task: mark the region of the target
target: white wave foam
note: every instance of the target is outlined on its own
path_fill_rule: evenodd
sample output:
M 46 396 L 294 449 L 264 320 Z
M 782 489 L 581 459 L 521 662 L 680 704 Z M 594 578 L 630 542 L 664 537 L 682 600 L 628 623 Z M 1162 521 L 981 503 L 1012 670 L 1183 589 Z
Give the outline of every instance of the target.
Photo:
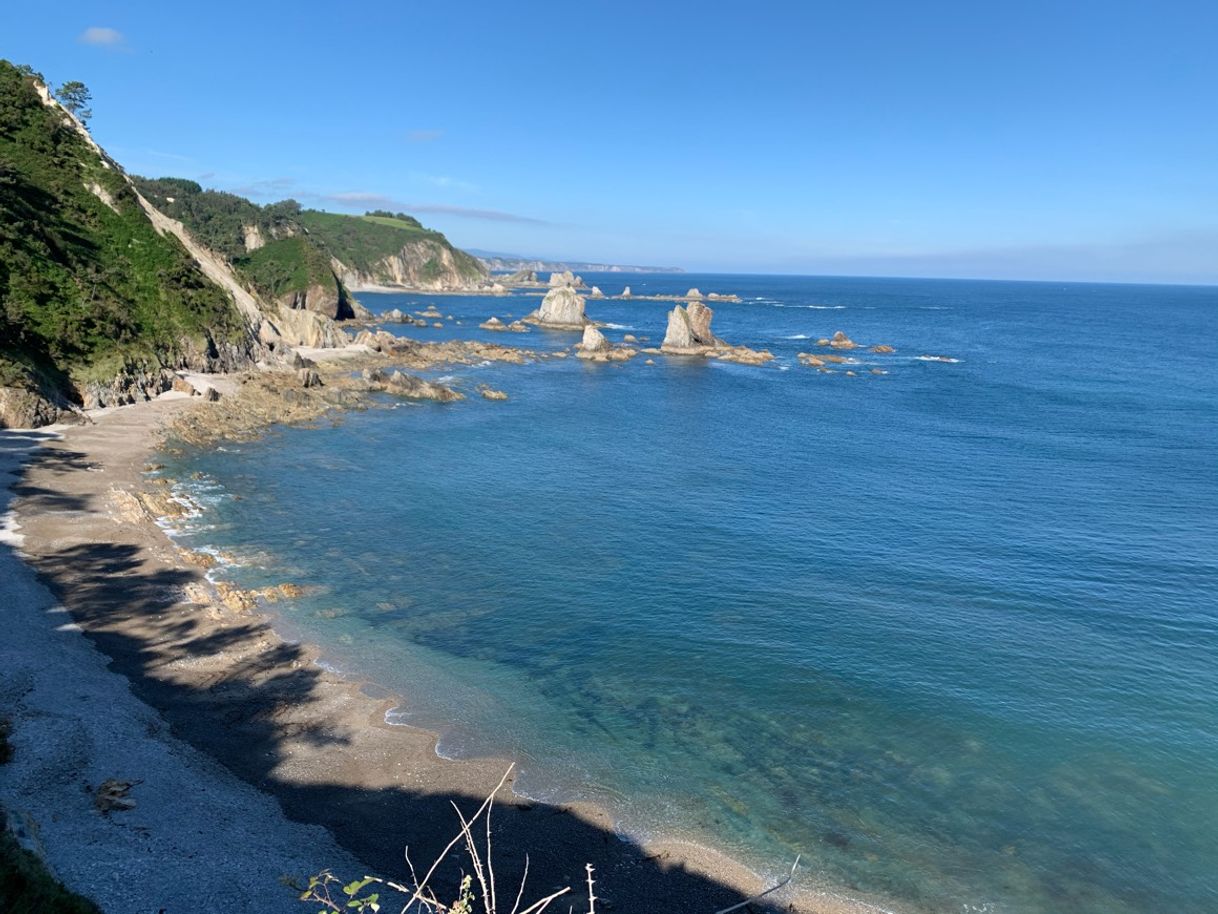
M 944 356 L 923 355 L 915 357 L 915 360 L 928 362 L 951 363 L 955 364 L 961 361 L 958 359 Z
M 20 526 L 17 521 L 15 511 L 9 511 L 0 518 L 0 544 L 8 545 L 14 549 L 19 549 L 24 541 L 25 535 L 19 532 Z
M 783 337 L 783 339 L 792 340 L 804 340 L 812 338 L 809 334 L 795 334 Z

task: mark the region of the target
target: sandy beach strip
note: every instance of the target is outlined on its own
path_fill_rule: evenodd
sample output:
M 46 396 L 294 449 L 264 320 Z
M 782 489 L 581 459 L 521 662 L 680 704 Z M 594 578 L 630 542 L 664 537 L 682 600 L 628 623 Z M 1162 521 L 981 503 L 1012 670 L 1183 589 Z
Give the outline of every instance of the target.
M 66 530 L 96 509 L 89 499 L 38 487 L 22 474 L 22 462 L 38 458 L 47 474 L 100 478 L 105 476 L 89 457 L 66 446 L 55 430 L 32 432 L 0 431 L 0 515 L 6 515 L 0 539 L 0 716 L 11 721 L 13 758 L 0 767 L 0 802 L 21 842 L 43 856 L 53 873 L 70 888 L 90 897 L 107 912 L 300 911 L 302 907 L 280 877 L 304 877 L 326 866 L 357 870 L 360 865 L 322 828 L 288 820 L 275 800 L 239 779 L 212 758 L 173 736 L 161 716 L 139 699 L 57 599 L 17 554 L 27 540 L 8 512 L 15 496 L 31 514 L 54 515 Z M 134 804 L 131 809 L 105 811 L 96 791 L 108 782 Z M 85 541 L 68 534 L 60 542 L 68 549 Z M 36 452 L 50 443 L 55 447 L 40 459 Z M 143 410 L 150 419 L 160 410 Z
M 156 505 L 167 496 L 144 471 L 165 422 L 199 401 L 167 398 L 109 411 L 93 424 L 64 429 L 60 435 L 3 433 L 13 480 L 10 487 L 25 559 L 40 581 L 4 547 L 8 633 L 1 648 L 0 713 L 13 717 L 18 759 L 0 770 L 0 801 L 36 822 L 49 860 L 66 883 L 114 911 L 141 910 L 125 873 L 155 871 L 140 898 L 222 892 L 231 910 L 303 910 L 279 877 L 305 877 L 327 866 L 348 879 L 370 872 L 404 879 L 404 847 L 416 862 L 434 860 L 458 828 L 452 804 L 473 810 L 507 770 L 507 759 L 445 760 L 436 755 L 436 734 L 385 723 L 385 713 L 400 701 L 374 685 L 341 678 L 316 664 L 316 649 L 282 640 L 243 594 L 220 594 L 205 576 L 204 557 L 177 547 L 156 522 Z M 584 883 L 586 862 L 595 866 L 603 910 L 711 914 L 767 887 L 761 877 L 711 849 L 679 842 L 642 847 L 617 835 L 605 811 L 587 806 L 551 806 L 507 795 L 495 813 L 495 869 L 502 883 L 516 886 L 527 854 L 530 886 L 539 894 Z M 752 910 L 827 912 L 876 910 L 814 891 L 785 890 Z M 111 777 L 133 782 L 134 810 L 100 815 L 85 788 Z M 193 901 L 184 906 L 156 903 L 168 911 L 222 908 Z M 98 848 L 119 864 L 110 869 L 93 855 Z

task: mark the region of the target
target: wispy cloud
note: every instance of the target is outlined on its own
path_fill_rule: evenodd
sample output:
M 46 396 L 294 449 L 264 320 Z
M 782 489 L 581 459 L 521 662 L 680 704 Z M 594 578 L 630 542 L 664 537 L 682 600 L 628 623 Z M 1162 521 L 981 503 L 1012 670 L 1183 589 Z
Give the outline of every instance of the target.
M 411 180 L 444 189 L 453 189 L 468 192 L 475 192 L 479 189 L 474 183 L 448 176 L 430 174 L 418 172 L 410 172 Z
M 92 26 L 85 29 L 76 39 L 79 43 L 116 50 L 121 50 L 127 47 L 126 38 L 121 32 L 114 28 L 97 26 Z
M 232 188 L 230 192 L 248 197 L 279 197 L 288 192 L 292 191 L 297 185 L 296 179 L 291 177 L 278 177 L 270 179 L 262 179 Z
M 415 129 L 407 132 L 406 137 L 407 141 L 413 143 L 427 143 L 436 141 L 444 136 L 444 131 L 440 129 Z
M 386 196 L 374 193 L 364 192 L 345 192 L 318 196 L 323 200 L 344 205 L 362 205 L 385 209 L 391 209 L 399 205 L 396 201 Z
M 320 200 L 344 206 L 360 206 L 419 214 L 443 215 L 473 220 L 536 225 L 551 225 L 546 220 L 498 210 L 467 207 L 447 204 L 403 202 L 381 194 L 366 192 L 345 192 L 317 196 Z

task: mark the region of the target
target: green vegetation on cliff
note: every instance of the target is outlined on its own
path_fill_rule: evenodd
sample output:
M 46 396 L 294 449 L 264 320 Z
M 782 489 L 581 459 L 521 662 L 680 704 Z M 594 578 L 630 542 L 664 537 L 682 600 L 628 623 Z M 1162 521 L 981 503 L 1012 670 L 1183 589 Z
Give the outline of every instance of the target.
M 185 350 L 204 354 L 221 341 L 238 341 L 244 324 L 227 294 L 207 279 L 177 239 L 158 235 L 122 173 L 100 153 L 62 110 L 44 105 L 34 78 L 9 62 L 0 60 L 0 386 L 41 388 L 78 400 L 80 383 L 103 379 L 125 366 L 157 367 L 177 361 Z
M 337 282 L 324 276 L 322 266 L 329 270 L 334 259 L 346 270 L 375 282 L 391 282 L 406 272 L 425 282 L 449 281 L 454 286 L 483 280 L 486 272 L 475 258 L 453 247 L 442 233 L 428 229 L 410 215 L 378 210 L 359 217 L 302 208 L 294 199 L 261 206 L 234 194 L 204 189 L 196 182 L 178 178 L 135 178 L 138 189 L 156 208 L 182 223 L 201 243 L 224 256 L 262 293 L 277 298 Z M 395 272 L 385 264 L 392 258 L 401 258 L 409 269 Z
M 293 219 L 301 209 L 295 201 L 288 200 L 263 208 L 236 194 L 204 189 L 195 181 L 171 177 L 155 179 L 135 177 L 134 181 L 139 192 L 160 211 L 183 224 L 200 243 L 231 260 L 246 253 L 246 233 L 251 227 L 268 241 L 292 230 Z
M 262 295 L 277 300 L 284 296 L 318 286 L 330 289 L 338 284 L 326 255 L 304 237 L 298 235 L 271 241 L 250 254 L 236 257 L 232 262 Z
M 477 259 L 453 246 L 442 233 L 425 228 L 415 219 L 404 214 L 390 214 L 378 211 L 362 216 L 350 216 L 307 209 L 299 215 L 301 223 L 313 238 L 338 260 L 351 269 L 373 280 L 388 281 L 382 264 L 388 258 L 398 256 L 407 245 L 414 245 L 422 249 L 423 256 L 419 279 L 432 280 L 441 277 L 447 268 L 444 264 L 445 254 L 450 257 L 458 281 L 469 283 L 485 278 L 485 270 Z
M 362 272 L 371 272 L 383 258 L 396 255 L 408 242 L 424 240 L 444 240 L 444 235 L 394 218 L 372 217 L 358 217 L 315 210 L 305 210 L 300 217 L 301 223 L 313 239 L 322 245 L 335 257 L 349 267 Z

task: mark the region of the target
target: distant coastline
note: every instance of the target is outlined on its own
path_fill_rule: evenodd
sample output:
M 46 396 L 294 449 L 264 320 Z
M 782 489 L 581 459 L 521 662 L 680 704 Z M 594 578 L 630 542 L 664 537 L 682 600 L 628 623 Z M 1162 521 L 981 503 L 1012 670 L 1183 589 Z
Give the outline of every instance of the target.
M 509 273 L 521 270 L 529 270 L 541 272 L 558 272 L 643 273 L 678 274 L 686 272 L 683 268 L 672 266 L 644 266 L 581 261 L 568 261 L 529 257 L 521 255 L 487 251 L 474 248 L 465 248 L 466 252 L 480 259 L 491 273 Z

